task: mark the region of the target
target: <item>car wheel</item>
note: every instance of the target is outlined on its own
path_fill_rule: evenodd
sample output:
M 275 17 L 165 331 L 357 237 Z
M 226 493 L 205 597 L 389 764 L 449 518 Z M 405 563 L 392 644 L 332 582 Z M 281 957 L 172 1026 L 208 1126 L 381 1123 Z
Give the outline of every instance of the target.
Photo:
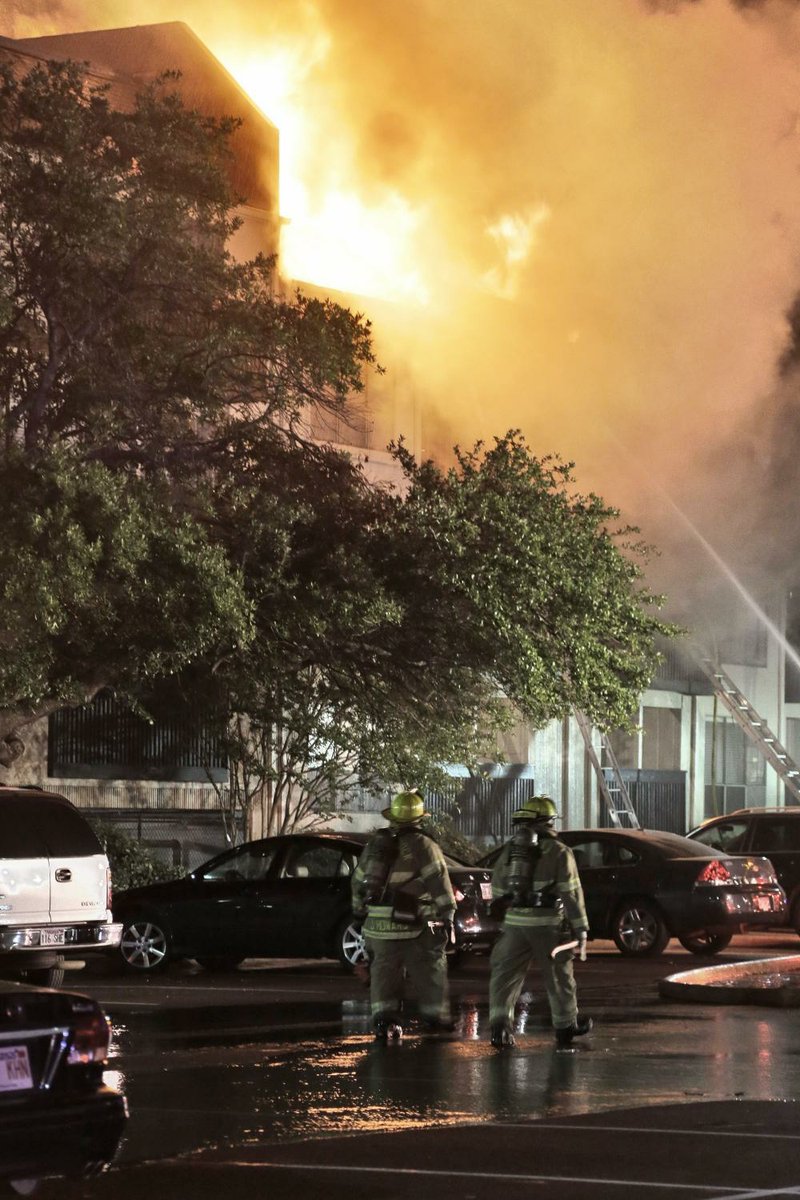
M 364 936 L 361 930 L 361 921 L 356 919 L 348 918 L 339 925 L 336 938 L 336 953 L 342 967 L 347 971 L 351 971 L 360 963 L 366 961 L 366 953 Z
M 678 940 L 684 948 L 694 954 L 701 955 L 714 955 L 725 949 L 730 943 L 732 939 L 732 934 L 719 933 L 715 934 L 706 931 L 693 936 L 679 936 Z
M 643 957 L 656 956 L 662 953 L 670 938 L 669 933 L 658 909 L 651 901 L 644 899 L 627 901 L 618 909 L 613 918 L 611 931 L 613 939 L 621 953 L 628 956 Z
M 207 971 L 216 973 L 221 972 L 226 972 L 235 970 L 243 960 L 240 956 L 204 956 L 202 957 L 197 957 L 195 961 Z
M 123 927 L 120 948 L 123 965 L 131 970 L 143 972 L 152 972 L 165 968 L 170 958 L 170 941 L 169 936 L 161 921 L 153 917 L 145 915 L 138 915 L 123 922 Z
M 20 1178 L 6 1181 L 5 1190 L 0 1191 L 0 1196 L 4 1195 L 9 1196 L 32 1196 L 39 1187 L 40 1180 L 37 1178 Z
M 22 977 L 25 982 L 37 986 L 57 989 L 63 987 L 65 975 L 64 956 L 59 956 L 55 964 L 50 967 L 32 968 L 22 971 Z

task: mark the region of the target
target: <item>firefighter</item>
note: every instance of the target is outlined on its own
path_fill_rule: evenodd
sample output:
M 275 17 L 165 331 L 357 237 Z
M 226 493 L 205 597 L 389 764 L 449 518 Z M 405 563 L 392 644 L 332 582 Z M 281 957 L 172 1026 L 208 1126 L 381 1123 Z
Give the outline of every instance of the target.
M 364 918 L 363 930 L 370 967 L 371 1010 L 376 1040 L 401 1037 L 400 1013 L 406 974 L 415 987 L 422 1024 L 430 1031 L 452 1030 L 445 951 L 448 943 L 453 940 L 453 921 L 456 903 L 443 855 L 438 845 L 419 828 L 426 815 L 421 794 L 410 791 L 397 794 L 382 814 L 390 825 L 375 832 L 366 845 L 352 877 L 352 905 L 355 918 Z
M 501 933 L 491 953 L 490 998 L 491 1045 L 499 1048 L 515 1045 L 512 1031 L 515 1008 L 527 971 L 534 961 L 543 974 L 557 1046 L 569 1047 L 574 1037 L 590 1032 L 592 1020 L 578 1015 L 572 953 L 552 956 L 552 952 L 563 940 L 566 920 L 583 958 L 588 934 L 588 923 L 580 881 L 572 850 L 559 840 L 554 829 L 556 809 L 551 797 L 536 794 L 512 815 L 512 835 L 494 865 L 492 881 L 493 897 L 507 904 Z

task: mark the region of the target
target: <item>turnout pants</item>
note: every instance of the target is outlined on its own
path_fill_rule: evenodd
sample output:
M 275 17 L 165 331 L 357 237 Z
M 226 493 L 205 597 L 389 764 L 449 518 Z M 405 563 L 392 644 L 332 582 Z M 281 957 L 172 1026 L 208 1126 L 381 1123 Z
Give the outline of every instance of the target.
M 370 966 L 371 1011 L 373 1020 L 380 1018 L 398 1019 L 405 989 L 406 975 L 414 988 L 420 1015 L 424 1019 L 448 1022 L 450 1018 L 449 989 L 445 951 L 446 937 L 442 928 L 432 930 L 426 925 L 418 937 L 392 940 L 365 937 Z
M 577 1016 L 577 998 L 571 957 L 565 962 L 554 962 L 550 956 L 551 951 L 563 941 L 563 933 L 560 926 L 505 926 L 491 952 L 490 999 L 490 1025 L 513 1023 L 515 1007 L 522 989 L 526 974 L 533 963 L 539 967 L 546 990 L 553 1025 L 556 1029 L 571 1027 Z

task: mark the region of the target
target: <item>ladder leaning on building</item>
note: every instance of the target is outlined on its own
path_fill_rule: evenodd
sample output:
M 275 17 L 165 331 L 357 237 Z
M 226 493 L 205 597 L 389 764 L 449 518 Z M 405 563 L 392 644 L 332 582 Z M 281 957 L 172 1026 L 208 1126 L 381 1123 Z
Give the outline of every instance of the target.
M 599 790 L 613 825 L 619 828 L 640 829 L 640 824 L 608 736 L 602 730 L 598 730 L 602 749 L 608 764 L 607 768 L 603 767 L 594 745 L 591 725 L 583 711 L 575 709 L 574 714 L 585 744 L 587 754 L 595 772 Z
M 716 694 L 738 724 L 757 747 L 763 756 L 776 772 L 796 801 L 800 802 L 800 769 L 761 716 L 723 668 L 706 655 L 697 653 L 697 664 L 709 680 Z

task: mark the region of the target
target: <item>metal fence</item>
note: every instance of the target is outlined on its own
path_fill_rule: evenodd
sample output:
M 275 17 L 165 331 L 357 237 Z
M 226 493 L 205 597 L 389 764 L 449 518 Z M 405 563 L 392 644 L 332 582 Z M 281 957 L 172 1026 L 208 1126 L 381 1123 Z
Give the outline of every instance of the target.
M 488 778 L 453 779 L 452 785 L 441 791 L 425 793 L 426 804 L 431 813 L 451 815 L 456 831 L 471 840 L 498 843 L 509 836 L 511 829 L 511 813 L 520 807 L 534 790 L 534 779 L 529 777 L 504 777 Z
M 634 809 L 642 829 L 661 830 L 682 834 L 686 831 L 686 790 L 685 771 L 654 771 L 620 768 L 620 772 L 625 783 Z M 601 818 L 605 827 L 611 826 L 611 820 L 604 811 Z M 613 774 L 609 771 L 605 771 L 608 782 L 613 785 Z
M 220 813 L 193 811 L 138 811 L 98 808 L 87 814 L 94 821 L 113 828 L 125 834 L 152 852 L 157 859 L 172 867 L 180 868 L 187 873 L 226 849 L 229 845 Z
M 144 779 L 170 781 L 205 781 L 209 776 L 221 782 L 227 778 L 227 764 L 218 732 L 199 714 L 186 709 L 176 709 L 153 720 L 147 720 L 124 705 L 111 692 L 102 692 L 88 705 L 60 710 L 50 717 L 48 736 L 48 773 L 52 776 L 68 778 L 115 779 Z

